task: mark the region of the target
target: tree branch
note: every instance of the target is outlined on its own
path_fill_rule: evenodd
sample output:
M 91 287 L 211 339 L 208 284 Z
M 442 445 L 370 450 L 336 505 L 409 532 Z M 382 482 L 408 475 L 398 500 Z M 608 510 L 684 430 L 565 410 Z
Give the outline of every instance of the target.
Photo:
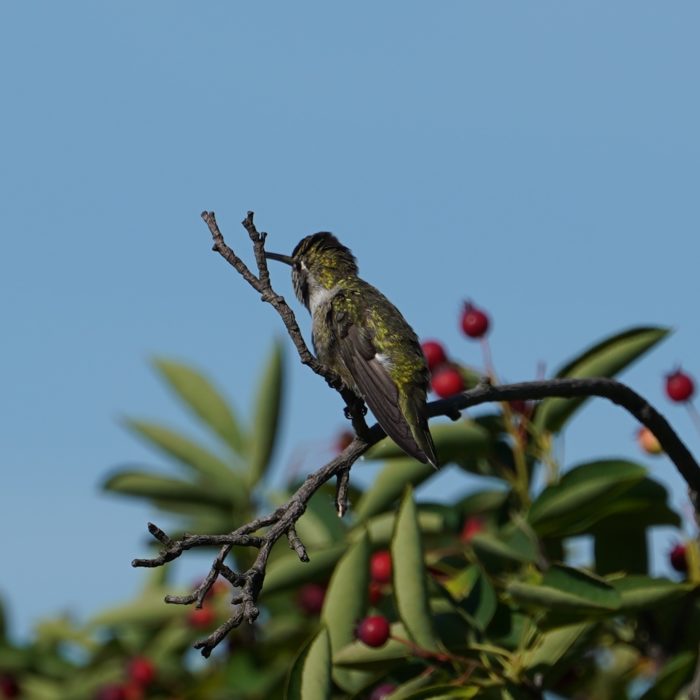
M 259 277 L 255 276 L 244 263 L 225 242 L 217 223 L 214 212 L 203 211 L 201 215 L 210 230 L 214 243 L 212 249 L 220 254 L 261 296 L 261 300 L 271 304 L 281 317 L 298 353 L 300 360 L 319 376 L 323 377 L 330 387 L 339 392 L 346 404 L 349 415 L 356 433 L 361 434 L 368 429 L 364 416 L 365 412 L 363 404 L 354 394 L 343 387 L 339 375 L 323 365 L 310 351 L 304 340 L 293 312 L 283 297 L 275 292 L 271 285 L 264 247 L 267 234 L 258 232 L 254 222 L 254 212 L 249 211 L 242 223 L 252 241 Z
M 359 457 L 386 435 L 377 423 L 368 429 L 356 397 L 344 395 L 357 435 L 339 455 L 309 476 L 285 504 L 270 514 L 258 518 L 225 535 L 201 535 L 187 534 L 178 539 L 172 539 L 156 525 L 149 523 L 149 531 L 163 546 L 159 556 L 149 559 L 136 559 L 131 564 L 136 567 L 155 567 L 165 565 L 193 547 L 219 546 L 219 551 L 206 578 L 191 594 L 184 596 L 166 596 L 166 602 L 176 604 L 196 603 L 199 608 L 218 576 L 222 576 L 240 591 L 232 600 L 234 614 L 208 637 L 195 645 L 206 657 L 231 630 L 245 621 L 252 624 L 258 615 L 257 601 L 264 581 L 269 554 L 277 541 L 286 536 L 291 547 L 302 562 L 310 560 L 295 528 L 313 494 L 325 483 L 335 476 L 338 480 L 336 503 L 340 517 L 346 510 L 350 468 Z M 574 379 L 564 378 L 495 386 L 485 382 L 464 393 L 428 404 L 428 415 L 432 417 L 444 415 L 455 419 L 463 409 L 485 403 L 518 400 L 536 400 L 552 397 L 568 398 L 601 396 L 623 407 L 651 430 L 688 485 L 695 504 L 700 490 L 700 468 L 690 452 L 663 416 L 642 397 L 627 386 L 613 379 L 604 378 Z M 215 248 L 280 315 L 303 363 L 340 392 L 339 378 L 316 360 L 305 343 L 291 308 L 271 287 L 264 251 L 265 234 L 258 233 L 253 223 L 253 213 L 249 212 L 243 224 L 252 239 L 259 276 L 254 275 L 224 241 L 212 212 L 204 212 L 202 216 L 212 233 Z M 252 566 L 246 572 L 236 573 L 223 562 L 234 546 L 258 548 L 258 554 Z

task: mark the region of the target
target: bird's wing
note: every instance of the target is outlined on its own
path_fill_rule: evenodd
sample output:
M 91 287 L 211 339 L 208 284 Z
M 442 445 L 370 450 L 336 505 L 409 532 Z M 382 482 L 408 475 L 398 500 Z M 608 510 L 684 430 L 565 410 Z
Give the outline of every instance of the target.
M 383 429 L 396 443 L 403 450 L 423 463 L 428 463 L 428 458 L 416 441 L 401 409 L 398 389 L 389 371 L 387 362 L 377 350 L 370 331 L 350 322 L 346 315 L 341 312 L 335 318 L 337 333 L 338 352 L 349 373 L 353 378 L 361 395 Z

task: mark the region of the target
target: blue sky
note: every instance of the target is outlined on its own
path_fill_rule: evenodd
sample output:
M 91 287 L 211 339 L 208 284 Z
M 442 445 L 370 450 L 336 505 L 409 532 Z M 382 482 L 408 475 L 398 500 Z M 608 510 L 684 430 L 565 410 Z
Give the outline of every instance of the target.
M 461 301 L 468 296 L 489 310 L 494 320 L 493 352 L 500 375 L 513 381 L 534 377 L 538 361 L 552 368 L 604 335 L 638 323 L 673 326 L 673 337 L 623 377 L 662 408 L 697 453 L 700 443 L 686 412 L 663 401 L 661 376 L 678 361 L 700 376 L 697 288 L 700 94 L 697 89 L 699 7 L 693 2 L 577 2 L 189 3 L 178 1 L 99 3 L 4 3 L 0 9 L 0 52 L 3 105 L 0 126 L 1 315 L 4 327 L 0 373 L 1 445 L 0 525 L 5 533 L 0 593 L 10 605 L 13 629 L 24 635 L 39 617 L 67 609 L 81 617 L 132 594 L 142 578 L 128 563 L 142 551 L 149 508 L 100 495 L 97 486 L 112 467 L 127 463 L 163 463 L 119 427 L 121 415 L 154 417 L 195 431 L 148 366 L 149 357 L 161 355 L 190 361 L 214 379 L 244 414 L 251 400 L 258 368 L 282 325 L 210 248 L 209 234 L 198 213 L 213 208 L 229 243 L 248 256 L 246 235 L 238 222 L 252 208 L 273 249 L 288 252 L 304 234 L 331 229 L 356 253 L 363 274 L 398 305 L 422 337 L 441 337 L 464 362 L 480 363 L 478 347 L 462 339 L 455 324 Z M 344 423 L 338 401 L 310 372 L 290 361 L 290 387 L 278 470 L 283 471 L 300 445 L 324 445 Z M 639 456 L 633 442 L 634 422 L 618 409 L 595 401 L 582 412 L 559 449 L 567 464 L 602 455 Z M 665 458 L 649 464 L 683 504 L 683 486 Z M 274 269 L 278 290 L 292 298 L 287 270 Z

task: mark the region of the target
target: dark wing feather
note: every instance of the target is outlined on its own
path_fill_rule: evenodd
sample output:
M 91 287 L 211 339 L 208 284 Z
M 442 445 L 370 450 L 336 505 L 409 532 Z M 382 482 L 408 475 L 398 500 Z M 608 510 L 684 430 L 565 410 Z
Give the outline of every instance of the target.
M 338 336 L 338 350 L 341 358 L 354 380 L 361 395 L 383 429 L 405 452 L 424 463 L 430 461 L 416 442 L 400 407 L 398 390 L 386 367 L 376 358 L 377 351 L 368 332 L 349 323 Z

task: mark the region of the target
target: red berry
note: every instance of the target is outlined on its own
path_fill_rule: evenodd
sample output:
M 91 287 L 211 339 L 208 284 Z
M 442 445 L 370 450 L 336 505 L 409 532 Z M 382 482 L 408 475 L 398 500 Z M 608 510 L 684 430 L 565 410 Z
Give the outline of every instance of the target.
M 489 318 L 484 311 L 478 308 L 469 302 L 465 303 L 461 319 L 461 326 L 464 333 L 471 338 L 481 338 L 486 334 L 489 328 Z
M 392 576 L 392 561 L 390 552 L 387 550 L 382 550 L 374 553 L 371 558 L 370 567 L 371 576 L 372 580 L 378 583 L 390 583 Z
M 369 585 L 368 595 L 370 604 L 373 606 L 377 605 L 383 596 L 382 584 L 378 583 L 375 581 L 371 581 Z
M 523 400 L 516 399 L 508 402 L 511 410 L 515 413 L 522 415 L 527 415 L 529 412 L 529 406 L 527 402 Z
M 421 346 L 424 355 L 429 369 L 431 371 L 447 361 L 447 357 L 446 352 L 442 344 L 436 341 L 429 340 L 423 342 Z
M 197 608 L 190 610 L 187 617 L 188 624 L 192 627 L 197 629 L 210 628 L 216 618 L 215 611 L 209 606 L 197 609 Z
M 466 543 L 470 542 L 474 536 L 485 529 L 482 519 L 477 516 L 469 516 L 465 521 L 460 534 L 460 540 Z
M 673 547 L 669 554 L 669 558 L 671 565 L 676 571 L 684 573 L 688 571 L 688 564 L 686 554 L 686 545 L 679 543 Z
M 354 433 L 350 431 L 344 430 L 336 436 L 334 448 L 337 453 L 340 453 L 344 451 L 346 447 L 348 447 L 355 437 Z
M 384 645 L 390 636 L 390 628 L 389 621 L 383 616 L 369 616 L 363 619 L 358 626 L 356 635 L 359 640 L 370 647 L 379 647 Z
M 151 684 L 155 678 L 156 672 L 155 666 L 151 660 L 145 657 L 138 656 L 131 659 L 128 665 L 128 675 L 130 679 L 140 686 L 147 686 Z
M 668 397 L 675 402 L 685 402 L 691 399 L 694 393 L 695 389 L 694 381 L 689 375 L 678 369 L 666 376 L 666 392 Z
M 15 677 L 9 674 L 0 675 L 0 697 L 9 699 L 20 697 L 20 689 Z
M 434 373 L 431 382 L 432 389 L 440 398 L 446 398 L 464 391 L 465 387 L 464 380 L 459 370 L 452 366 L 447 366 Z
M 310 615 L 318 615 L 322 609 L 326 592 L 326 587 L 317 583 L 309 583 L 302 586 L 299 590 L 297 597 L 297 603 L 302 611 Z
M 372 691 L 369 697 L 369 700 L 385 700 L 392 693 L 396 690 L 397 686 L 391 683 L 383 683 L 383 684 L 376 686 Z

